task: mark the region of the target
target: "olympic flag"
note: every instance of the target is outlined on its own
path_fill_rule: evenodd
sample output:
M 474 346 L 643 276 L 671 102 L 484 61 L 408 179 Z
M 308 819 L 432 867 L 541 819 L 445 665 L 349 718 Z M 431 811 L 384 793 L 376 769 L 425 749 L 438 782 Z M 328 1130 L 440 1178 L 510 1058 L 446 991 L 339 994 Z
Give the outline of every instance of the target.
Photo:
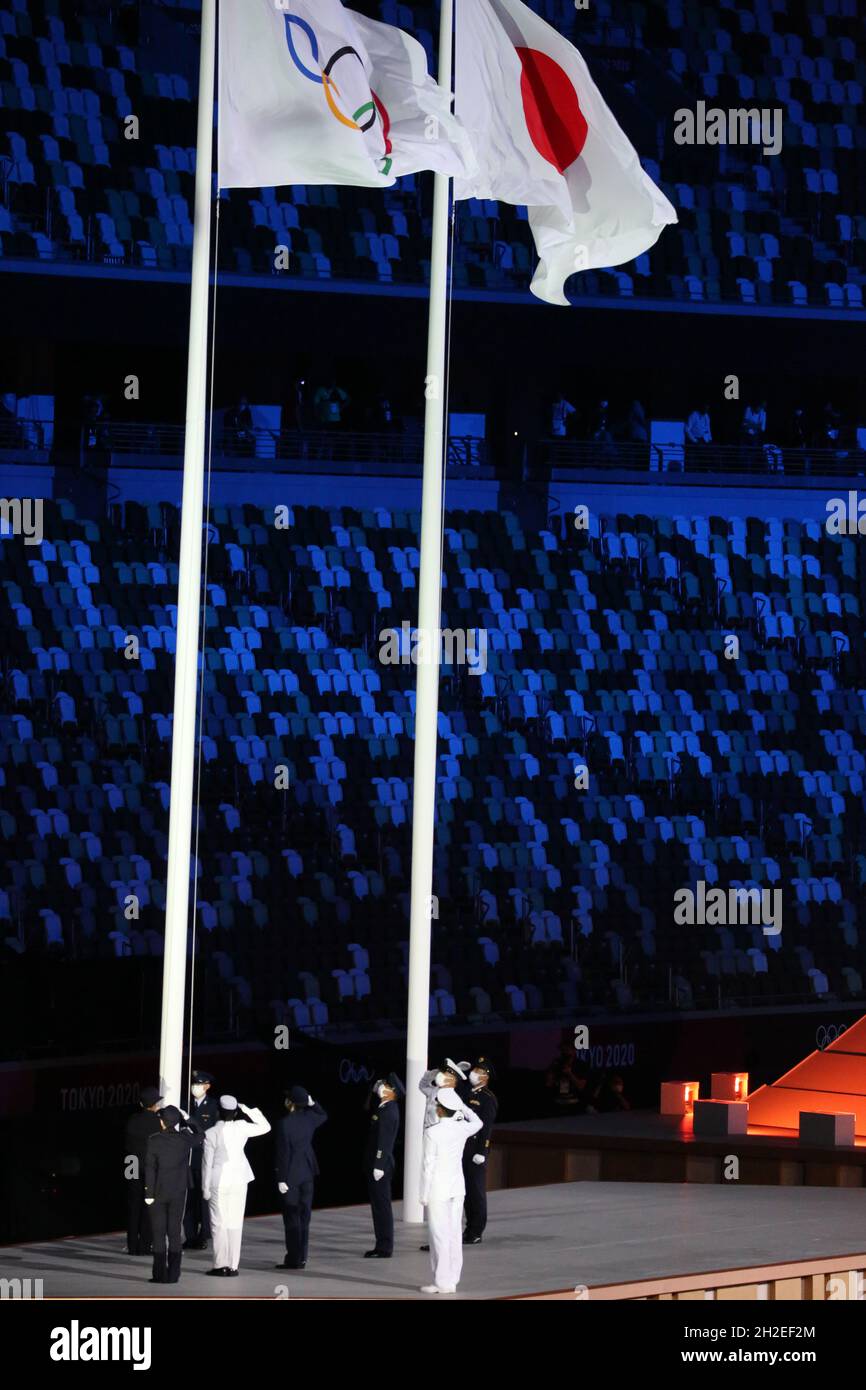
M 527 206 L 540 263 L 530 289 L 548 303 L 568 305 L 563 286 L 574 271 L 614 266 L 633 259 L 654 245 L 665 226 L 677 222 L 675 209 L 642 168 L 637 154 L 597 89 L 579 52 L 520 0 L 458 0 L 456 35 L 456 114 L 467 130 L 479 163 L 477 173 L 456 180 L 456 198 L 490 198 Z
M 338 184 L 387 188 L 401 175 L 428 168 L 447 174 L 471 174 L 475 166 L 469 143 L 450 111 L 450 99 L 429 76 L 423 47 L 403 31 L 353 13 L 336 0 L 220 0 L 218 179 L 221 187 L 266 187 L 299 184 Z

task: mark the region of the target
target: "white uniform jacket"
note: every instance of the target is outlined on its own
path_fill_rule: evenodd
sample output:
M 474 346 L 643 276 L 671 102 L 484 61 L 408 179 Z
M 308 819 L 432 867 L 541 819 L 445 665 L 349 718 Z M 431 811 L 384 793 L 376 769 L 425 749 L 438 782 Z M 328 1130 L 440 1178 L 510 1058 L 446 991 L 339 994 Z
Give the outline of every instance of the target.
M 222 1189 L 235 1189 L 245 1186 L 254 1179 L 254 1173 L 244 1152 L 245 1144 L 249 1138 L 269 1133 L 271 1126 L 260 1110 L 254 1107 L 249 1109 L 242 1106 L 243 1113 L 250 1118 L 251 1123 L 243 1121 L 219 1121 L 207 1131 L 205 1138 L 202 1172 L 202 1194 L 207 1201 Z
M 426 1128 L 437 1123 L 438 1117 L 436 1111 L 436 1095 L 439 1088 L 435 1080 L 439 1070 L 438 1067 L 425 1072 L 419 1084 L 419 1088 L 425 1097 L 425 1104 L 424 1127 Z
M 463 1149 L 468 1139 L 483 1127 L 481 1117 L 464 1105 L 454 1118 L 441 1119 L 426 1128 L 423 1135 L 420 1201 L 423 1205 L 465 1196 L 465 1183 L 462 1164 Z

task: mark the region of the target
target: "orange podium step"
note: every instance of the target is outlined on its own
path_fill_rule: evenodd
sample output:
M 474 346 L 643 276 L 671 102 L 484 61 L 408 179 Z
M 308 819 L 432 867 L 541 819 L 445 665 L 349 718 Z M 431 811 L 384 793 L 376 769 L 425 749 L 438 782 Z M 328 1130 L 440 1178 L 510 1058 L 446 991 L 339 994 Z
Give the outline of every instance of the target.
M 798 1131 L 800 1111 L 827 1113 L 847 1112 L 856 1115 L 855 1135 L 866 1137 L 866 1017 L 858 1020 L 825 1049 L 813 1052 L 774 1083 L 758 1088 L 749 1098 L 749 1125 Z

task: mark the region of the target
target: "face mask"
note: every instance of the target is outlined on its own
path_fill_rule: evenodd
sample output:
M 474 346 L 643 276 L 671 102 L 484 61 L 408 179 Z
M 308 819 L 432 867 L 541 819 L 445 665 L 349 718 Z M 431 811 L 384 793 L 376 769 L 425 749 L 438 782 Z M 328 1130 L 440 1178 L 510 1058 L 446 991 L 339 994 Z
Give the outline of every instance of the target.
M 441 1088 L 443 1086 L 446 1079 L 446 1074 L 440 1071 L 436 1073 L 436 1075 L 434 1079 L 437 1086 Z
M 469 1078 L 470 1082 L 474 1087 L 480 1085 L 482 1081 L 482 1074 L 474 1070 L 470 1072 Z
M 381 1099 L 384 1095 L 386 1091 L 386 1088 L 384 1084 L 379 1084 L 375 1089 L 377 1096 Z
M 206 1093 L 206 1087 L 202 1084 L 196 1084 L 191 1087 L 193 1096 L 197 1099 L 202 1098 Z

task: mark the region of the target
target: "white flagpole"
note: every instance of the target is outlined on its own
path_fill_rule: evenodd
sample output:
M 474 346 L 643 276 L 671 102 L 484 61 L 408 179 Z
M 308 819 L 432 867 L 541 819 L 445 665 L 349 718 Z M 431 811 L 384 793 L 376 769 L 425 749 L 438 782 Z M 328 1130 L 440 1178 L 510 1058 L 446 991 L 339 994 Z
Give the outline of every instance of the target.
M 180 548 L 165 932 L 159 1082 L 161 1095 L 175 1105 L 181 1101 L 193 794 L 196 724 L 207 387 L 208 305 L 211 231 L 212 154 L 216 33 L 216 0 L 202 0 L 202 10 L 188 368 Z
M 437 736 L 440 648 L 442 513 L 447 307 L 448 237 L 450 178 L 437 172 L 434 187 L 420 554 L 418 630 L 421 654 L 426 658 L 417 662 L 407 1035 L 406 1106 L 403 1220 L 418 1224 L 424 1219 L 419 1194 L 425 1100 L 418 1087 L 428 1058 L 433 856 L 435 826 Z M 438 76 L 439 85 L 450 94 L 452 77 L 453 0 L 442 0 Z

